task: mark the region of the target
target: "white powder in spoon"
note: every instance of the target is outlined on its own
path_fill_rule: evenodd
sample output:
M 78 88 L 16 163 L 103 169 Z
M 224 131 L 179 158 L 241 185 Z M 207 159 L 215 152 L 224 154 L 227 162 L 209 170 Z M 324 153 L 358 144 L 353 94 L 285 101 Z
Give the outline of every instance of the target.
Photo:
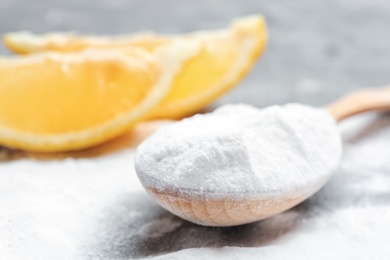
M 305 194 L 312 194 L 325 184 L 332 172 L 338 165 L 341 155 L 341 141 L 335 121 L 328 111 L 297 104 L 291 104 L 283 106 L 272 106 L 261 110 L 251 106 L 250 105 L 226 105 L 209 114 L 195 116 L 161 128 L 138 147 L 136 158 L 136 170 L 141 181 L 145 187 L 162 191 L 179 192 L 188 196 L 199 196 L 245 198 L 264 196 L 283 197 L 283 193 L 298 192 Z

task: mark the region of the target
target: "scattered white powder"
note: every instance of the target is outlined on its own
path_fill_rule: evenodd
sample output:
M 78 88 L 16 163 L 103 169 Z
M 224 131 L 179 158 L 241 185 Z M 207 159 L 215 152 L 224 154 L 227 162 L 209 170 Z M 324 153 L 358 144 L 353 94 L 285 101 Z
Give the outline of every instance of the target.
M 178 191 L 189 196 L 194 195 L 211 196 L 215 197 L 228 195 L 238 197 L 245 198 L 261 194 L 267 196 L 283 196 L 283 192 L 293 192 L 295 187 L 299 187 L 299 192 L 310 194 L 318 190 L 328 179 L 333 171 L 338 165 L 341 155 L 341 142 L 339 133 L 334 120 L 328 111 L 297 104 L 291 104 L 284 106 L 272 106 L 261 110 L 251 106 L 241 104 L 224 106 L 209 114 L 195 116 L 164 127 L 160 129 L 138 147 L 136 159 L 136 170 L 140 179 L 144 186 L 162 191 Z
M 162 209 L 145 193 L 133 168 L 133 149 L 127 149 L 131 143 L 122 138 L 114 143 L 84 151 L 77 152 L 77 157 L 62 160 L 54 155 L 39 159 L 21 154 L 14 156 L 9 152 L 10 158 L 8 162 L 5 154 L 0 165 L 0 259 L 68 259 L 77 260 L 94 259 L 98 260 L 115 259 L 199 259 L 268 259 L 272 260 L 289 259 L 363 259 L 388 260 L 390 253 L 390 173 L 390 115 L 367 114 L 353 117 L 341 123 L 340 128 L 345 143 L 342 163 L 328 184 L 317 194 L 301 205 L 269 219 L 243 226 L 228 228 L 209 228 L 191 224 L 173 216 Z

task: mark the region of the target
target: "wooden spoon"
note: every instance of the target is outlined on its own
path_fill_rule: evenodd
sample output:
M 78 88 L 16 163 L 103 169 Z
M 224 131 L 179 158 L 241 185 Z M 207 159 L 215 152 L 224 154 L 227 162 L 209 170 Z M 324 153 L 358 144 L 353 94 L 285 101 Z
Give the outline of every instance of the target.
M 156 189 L 144 187 L 164 208 L 185 219 L 198 224 L 210 226 L 232 226 L 254 222 L 273 216 L 289 209 L 303 201 L 323 187 L 329 178 L 322 179 L 312 183 L 303 183 L 293 188 L 291 192 L 281 192 L 290 196 L 286 197 L 264 197 L 253 199 L 242 200 L 229 198 L 228 197 L 217 199 L 206 196 L 193 197 L 189 197 L 186 192 L 174 191 L 167 191 L 161 192 Z M 333 103 L 326 107 L 334 117 L 337 122 L 354 115 L 368 111 L 377 110 L 386 110 L 390 109 L 390 88 L 380 88 L 382 89 L 364 90 L 353 93 Z M 329 171 L 329 177 L 333 174 Z M 307 188 L 310 184 L 310 189 Z

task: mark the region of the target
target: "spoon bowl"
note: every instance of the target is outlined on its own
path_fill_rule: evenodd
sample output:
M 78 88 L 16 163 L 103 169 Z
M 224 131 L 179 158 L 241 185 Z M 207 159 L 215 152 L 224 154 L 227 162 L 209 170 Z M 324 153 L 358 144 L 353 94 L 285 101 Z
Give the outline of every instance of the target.
M 163 207 L 174 214 L 184 219 L 194 223 L 206 226 L 234 226 L 254 222 L 271 217 L 287 210 L 297 205 L 308 198 L 324 186 L 329 178 L 321 180 L 317 180 L 316 183 L 306 183 L 295 190 L 288 194 L 282 191 L 279 195 L 275 194 L 271 195 L 259 194 L 255 197 L 245 198 L 234 198 L 228 197 L 222 198 L 215 198 L 215 196 L 209 196 L 206 191 L 203 195 L 195 196 L 189 192 L 171 191 L 173 190 L 159 191 L 154 188 L 145 187 L 149 194 Z
M 332 172 L 330 171 L 321 175 L 302 178 L 300 183 L 288 186 L 288 191 L 282 187 L 271 192 L 260 192 L 253 196 L 234 196 L 234 194 L 227 194 L 217 196 L 211 191 L 195 191 L 169 185 L 165 187 L 175 187 L 167 189 L 159 190 L 153 187 L 149 187 L 143 184 L 148 193 L 162 206 L 169 211 L 178 216 L 189 221 L 202 225 L 209 226 L 232 226 L 254 222 L 270 217 L 285 211 L 291 208 L 305 200 L 322 188 L 332 176 Z M 368 111 L 377 110 L 386 110 L 390 109 L 390 87 L 371 90 L 365 90 L 350 94 L 338 101 L 326 107 L 334 119 L 338 122 L 353 115 Z M 275 176 L 274 182 L 286 182 L 282 176 Z M 142 173 L 138 173 L 142 183 Z

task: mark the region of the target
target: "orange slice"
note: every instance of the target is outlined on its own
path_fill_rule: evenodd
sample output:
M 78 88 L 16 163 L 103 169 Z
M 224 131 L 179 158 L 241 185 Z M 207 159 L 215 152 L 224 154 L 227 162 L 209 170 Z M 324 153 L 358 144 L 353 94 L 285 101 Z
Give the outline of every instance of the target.
M 151 117 L 156 118 L 180 118 L 194 113 L 207 106 L 240 82 L 253 66 L 258 58 L 264 50 L 267 39 L 267 33 L 264 19 L 260 16 L 251 16 L 234 21 L 230 27 L 224 30 L 196 32 L 179 36 L 164 36 L 152 34 L 144 34 L 116 37 L 85 36 L 72 34 L 55 33 L 39 36 L 27 33 L 9 33 L 4 38 L 5 44 L 12 50 L 18 53 L 26 53 L 50 50 L 65 52 L 78 50 L 90 47 L 107 48 L 119 48 L 123 46 L 136 46 L 152 52 L 158 47 L 164 45 L 170 45 L 175 38 L 180 38 L 188 42 L 199 42 L 201 47 L 197 55 L 193 56 L 183 67 L 175 79 L 170 92 Z
M 228 29 L 219 31 L 193 33 L 186 41 L 197 39 L 201 45 L 200 52 L 189 60 L 175 79 L 173 86 L 167 97 L 163 100 L 154 114 L 152 118 L 170 118 L 175 119 L 190 115 L 202 109 L 216 100 L 235 86 L 243 79 L 253 66 L 262 52 L 264 51 L 267 37 L 265 24 L 262 17 L 257 16 L 238 20 Z
M 189 45 L 174 44 L 161 48 L 153 55 L 141 49 L 129 48 L 108 49 L 104 51 L 91 49 L 77 53 L 58 53 L 50 52 L 14 58 L 0 58 L 0 144 L 9 147 L 42 152 L 54 152 L 80 149 L 96 145 L 121 134 L 128 130 L 137 122 L 145 117 L 161 100 L 169 91 L 173 79 L 182 66 L 182 63 L 195 53 L 190 49 L 196 47 Z
M 36 35 L 29 32 L 16 32 L 12 33 L 8 33 L 3 36 L 3 42 L 9 49 L 18 54 L 27 54 L 45 51 L 68 52 L 73 52 L 83 50 L 90 47 L 97 48 L 114 48 L 132 46 L 139 47 L 151 51 L 157 47 L 172 41 L 172 37 L 157 35 L 150 33 L 137 34 L 128 36 L 111 36 L 107 37 L 103 36 L 96 36 L 80 35 L 72 33 L 50 33 L 42 35 Z

